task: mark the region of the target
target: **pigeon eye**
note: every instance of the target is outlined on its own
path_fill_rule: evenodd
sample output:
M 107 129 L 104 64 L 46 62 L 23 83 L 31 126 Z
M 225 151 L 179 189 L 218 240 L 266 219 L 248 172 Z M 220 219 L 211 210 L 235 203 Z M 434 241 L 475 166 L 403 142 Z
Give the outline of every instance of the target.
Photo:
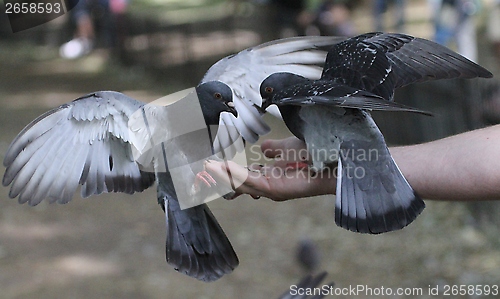
M 271 93 L 275 90 L 271 87 L 266 87 L 265 90 L 266 93 Z
M 216 99 L 221 99 L 222 97 L 221 93 L 215 93 L 214 96 Z

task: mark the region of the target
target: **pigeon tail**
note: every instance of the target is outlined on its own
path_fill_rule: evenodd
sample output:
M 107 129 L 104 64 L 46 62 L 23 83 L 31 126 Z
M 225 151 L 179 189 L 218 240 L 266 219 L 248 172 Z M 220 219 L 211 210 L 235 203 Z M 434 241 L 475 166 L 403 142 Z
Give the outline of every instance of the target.
M 416 194 L 403 175 L 392 158 L 385 144 L 377 140 L 348 140 L 341 144 L 338 163 L 338 170 L 335 220 L 337 225 L 355 232 L 377 234 L 401 229 L 410 224 L 422 211 L 425 207 L 424 201 Z
M 158 188 L 158 199 L 165 211 L 167 228 L 166 251 L 166 261 L 178 271 L 182 273 L 202 281 L 209 282 L 217 280 L 226 274 L 230 273 L 238 266 L 239 262 L 232 246 L 223 230 L 206 204 L 199 205 L 188 209 L 181 210 L 178 202 L 170 175 L 167 173 L 158 174 L 159 179 Z

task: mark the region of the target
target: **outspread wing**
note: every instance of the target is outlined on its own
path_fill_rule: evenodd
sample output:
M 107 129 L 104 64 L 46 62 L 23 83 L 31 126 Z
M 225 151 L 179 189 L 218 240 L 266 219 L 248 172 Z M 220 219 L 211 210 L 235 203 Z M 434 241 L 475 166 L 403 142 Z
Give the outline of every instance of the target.
M 312 79 L 319 79 L 322 71 L 328 49 L 333 45 L 345 39 L 340 37 L 296 37 L 273 41 L 248 49 L 222 59 L 213 65 L 206 73 L 201 83 L 212 81 L 220 81 L 228 85 L 233 91 L 233 102 L 238 113 L 237 120 L 232 124 L 225 123 L 229 126 L 235 126 L 244 139 L 249 142 L 256 142 L 259 136 L 269 132 L 269 126 L 260 118 L 263 112 L 260 108 L 262 104 L 259 88 L 262 81 L 272 73 L 281 72 L 291 72 Z M 220 139 L 232 139 L 227 136 L 221 136 Z M 217 134 L 224 134 L 224 131 Z M 221 150 L 216 147 L 216 151 Z
M 336 44 L 330 50 L 327 57 L 322 77 L 330 79 L 355 87 L 372 92 L 387 99 L 392 99 L 394 89 L 413 83 L 431 80 L 456 78 L 493 77 L 489 71 L 448 48 L 431 41 L 403 34 L 387 33 L 368 33 Z
M 131 194 L 142 191 L 154 183 L 154 175 L 140 171 L 132 156 L 127 125 L 129 116 L 144 104 L 119 93 L 106 91 L 89 94 L 52 110 L 40 116 L 23 129 L 10 146 L 5 156 L 3 163 L 7 169 L 2 182 L 4 186 L 11 184 L 9 196 L 13 198 L 19 196 L 19 202 L 36 205 L 46 198 L 52 202 L 65 203 L 70 201 L 79 184 L 83 186 L 80 194 L 84 197 L 105 192 L 122 192 Z

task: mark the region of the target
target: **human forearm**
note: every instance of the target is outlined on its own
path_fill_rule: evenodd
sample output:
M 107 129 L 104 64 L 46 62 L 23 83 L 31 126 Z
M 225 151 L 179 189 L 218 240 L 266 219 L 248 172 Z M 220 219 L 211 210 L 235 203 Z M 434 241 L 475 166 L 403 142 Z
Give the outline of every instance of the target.
M 468 132 L 431 142 L 417 145 L 390 148 L 391 154 L 412 187 L 424 198 L 442 200 L 479 200 L 500 199 L 500 125 Z
M 464 201 L 487 200 L 500 199 L 500 125 L 473 131 L 422 144 L 390 148 L 391 153 L 398 166 L 414 190 L 424 199 Z M 281 176 L 270 176 L 273 170 L 280 170 L 284 167 L 278 163 L 267 167 L 272 170 L 266 174 L 258 172 L 251 177 L 246 169 L 233 165 L 235 177 L 241 176 L 242 184 L 238 189 L 238 194 L 247 193 L 256 196 L 264 196 L 281 201 L 293 198 L 335 193 L 336 180 L 335 176 L 310 178 L 304 175 L 303 169 L 297 175 Z M 267 140 L 262 145 L 263 152 L 269 158 L 275 158 L 280 157 L 289 150 L 305 150 L 305 144 L 294 137 L 285 139 L 279 140 Z M 211 163 L 206 169 L 221 178 L 227 171 L 222 163 Z

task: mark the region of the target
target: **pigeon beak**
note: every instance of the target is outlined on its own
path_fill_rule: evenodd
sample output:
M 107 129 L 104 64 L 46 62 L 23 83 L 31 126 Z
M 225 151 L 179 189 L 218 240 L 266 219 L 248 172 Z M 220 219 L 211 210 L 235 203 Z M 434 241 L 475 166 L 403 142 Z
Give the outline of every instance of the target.
M 237 116 L 237 111 L 236 111 L 234 102 L 227 102 L 226 105 L 228 108 L 228 112 L 232 113 L 233 115 Z
M 263 98 L 262 105 L 261 109 L 265 111 L 265 109 L 269 107 L 272 104 L 270 100 L 265 98 Z
M 266 113 L 266 112 L 265 108 L 270 105 L 265 105 L 265 102 L 263 102 L 263 107 L 257 106 L 259 105 L 254 105 L 255 108 L 262 114 Z

